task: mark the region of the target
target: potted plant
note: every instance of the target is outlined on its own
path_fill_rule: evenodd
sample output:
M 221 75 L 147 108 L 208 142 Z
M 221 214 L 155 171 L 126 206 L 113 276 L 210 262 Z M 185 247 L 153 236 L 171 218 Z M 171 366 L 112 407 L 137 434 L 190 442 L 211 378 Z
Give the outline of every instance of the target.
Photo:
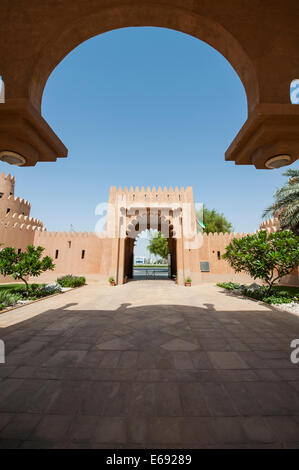
M 176 284 L 177 284 L 177 274 L 175 274 L 172 276 Z
M 185 280 L 185 286 L 187 287 L 191 287 L 191 282 L 192 282 L 190 277 L 187 277 Z
M 128 277 L 125 273 L 124 278 L 124 283 L 127 283 Z
M 109 282 L 111 286 L 115 286 L 115 281 L 114 277 L 110 277 L 109 280 Z

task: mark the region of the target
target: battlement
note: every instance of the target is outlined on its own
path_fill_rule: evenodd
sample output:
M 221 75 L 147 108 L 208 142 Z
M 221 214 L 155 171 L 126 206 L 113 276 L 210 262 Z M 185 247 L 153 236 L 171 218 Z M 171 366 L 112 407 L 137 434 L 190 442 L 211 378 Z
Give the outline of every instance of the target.
M 209 238 L 207 239 L 214 238 L 212 239 L 219 238 L 223 238 L 230 239 L 237 238 L 241 238 L 246 236 L 250 234 L 248 233 L 237 233 L 239 232 L 233 233 L 221 233 L 223 232 L 217 233 L 208 233 L 208 234 L 204 232 L 203 235 L 204 238 Z
M 90 238 L 90 237 L 94 238 L 98 238 L 96 233 L 92 232 L 60 232 L 43 230 L 38 234 L 44 238 L 57 238 L 61 239 L 63 238 L 67 240 L 67 241 L 73 238 Z
M 36 225 L 30 223 L 13 221 L 11 218 L 11 220 L 5 221 L 1 221 L 1 225 L 4 226 L 5 230 L 12 229 L 17 232 L 20 231 L 38 231 L 42 232 L 46 230 L 43 227 Z
M 184 187 L 179 188 L 165 187 L 162 189 L 160 185 L 157 190 L 155 186 L 152 189 L 148 186 L 146 190 L 143 186 L 141 188 L 137 186 L 138 187 L 133 188 L 132 185 L 129 189 L 126 187 L 119 187 L 118 189 L 114 186 L 110 187 L 109 202 L 114 203 L 119 197 L 121 200 L 141 202 L 147 202 L 145 201 L 154 202 L 178 202 L 176 203 L 185 202 L 193 202 L 193 190 L 190 186 L 185 189 Z
M 16 223 L 14 222 L 29 224 L 36 226 L 43 227 L 43 222 L 40 220 L 32 217 L 17 213 L 12 213 L 14 214 L 8 213 L 3 220 L 5 224 L 7 222 Z
M 10 174 L 6 175 L 4 174 L 6 173 L 2 172 L 0 174 L 0 185 L 3 181 L 11 183 L 14 187 L 15 183 L 15 177 Z
M 12 195 L 10 195 L 6 197 L 5 198 L 5 194 L 3 197 L 4 201 L 5 199 L 9 202 L 14 202 L 18 204 L 23 207 L 25 206 L 26 207 L 30 210 L 31 206 L 31 204 L 26 200 L 22 198 L 16 197 Z
M 272 218 L 262 222 L 260 225 L 259 230 L 265 230 L 270 233 L 278 231 L 280 226 L 279 227 L 279 223 L 278 218 Z

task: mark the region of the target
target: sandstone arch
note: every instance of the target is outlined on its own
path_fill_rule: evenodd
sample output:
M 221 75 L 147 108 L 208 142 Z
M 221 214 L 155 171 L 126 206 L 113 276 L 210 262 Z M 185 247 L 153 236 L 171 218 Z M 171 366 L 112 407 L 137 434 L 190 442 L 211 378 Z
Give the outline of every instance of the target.
M 41 116 L 40 109 L 42 94 L 47 79 L 57 64 L 75 47 L 92 36 L 117 28 L 129 26 L 156 26 L 170 28 L 195 36 L 211 45 L 227 58 L 242 80 L 247 94 L 249 118 L 226 153 L 226 160 L 234 160 L 238 164 L 253 164 L 258 168 L 265 168 L 265 163 L 270 157 L 282 153 L 290 155 L 290 163 L 297 159 L 299 150 L 298 128 L 299 120 L 299 108 L 289 102 L 289 86 L 299 70 L 298 29 L 299 13 L 296 0 L 290 0 L 287 5 L 283 0 L 278 0 L 262 5 L 259 0 L 248 2 L 216 0 L 212 2 L 169 0 L 129 0 L 107 1 L 84 0 L 57 2 L 44 2 L 16 0 L 11 13 L 11 2 L 4 0 L 1 5 L 1 15 L 4 34 L 0 42 L 1 72 L 6 85 L 6 103 L 0 105 L 0 151 L 7 150 L 17 152 L 25 157 L 27 166 L 33 165 L 38 161 L 52 161 L 67 155 L 67 150 Z

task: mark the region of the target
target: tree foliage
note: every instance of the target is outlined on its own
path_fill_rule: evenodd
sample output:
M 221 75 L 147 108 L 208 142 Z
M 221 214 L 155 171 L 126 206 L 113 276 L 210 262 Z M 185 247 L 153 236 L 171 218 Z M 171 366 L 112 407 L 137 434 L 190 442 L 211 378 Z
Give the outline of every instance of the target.
M 148 246 L 149 252 L 157 256 L 159 256 L 163 259 L 166 259 L 168 255 L 168 244 L 167 239 L 163 236 L 161 232 L 156 233 L 158 234 L 153 235 Z
M 29 286 L 26 278 L 29 276 L 35 277 L 48 270 L 54 270 L 55 265 L 50 257 L 48 256 L 41 258 L 44 248 L 40 246 L 36 248 L 31 245 L 27 247 L 25 252 L 18 253 L 14 247 L 6 247 L 0 251 L 0 273 L 5 276 L 9 275 L 17 280 L 21 280 L 25 283 L 26 289 L 26 294 L 28 297 L 29 291 Z
M 224 214 L 218 213 L 215 209 L 209 210 L 204 206 L 203 210 L 203 222 L 205 225 L 204 232 L 209 233 L 230 233 L 233 231 L 233 227 L 231 223 L 227 220 Z M 202 215 L 201 213 L 196 213 L 197 218 L 200 219 Z
M 299 170 L 295 169 L 289 169 L 282 174 L 290 178 L 287 183 L 275 192 L 274 196 L 275 202 L 264 211 L 263 218 L 270 215 L 278 218 L 280 226 L 282 230 L 288 229 L 299 235 Z
M 285 230 L 273 233 L 269 233 L 260 230 L 257 234 L 249 235 L 240 239 L 234 238 L 226 248 L 223 258 L 226 259 L 236 272 L 244 271 L 254 278 L 263 280 L 269 286 L 268 295 L 275 282 L 293 271 L 299 265 L 299 237 L 290 231 Z

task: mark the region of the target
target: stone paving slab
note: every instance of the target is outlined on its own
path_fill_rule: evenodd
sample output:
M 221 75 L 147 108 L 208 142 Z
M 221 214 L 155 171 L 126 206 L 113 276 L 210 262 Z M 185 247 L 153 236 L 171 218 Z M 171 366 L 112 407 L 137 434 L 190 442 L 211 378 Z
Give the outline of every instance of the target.
M 299 337 L 299 317 L 250 300 L 230 296 L 215 286 L 207 284 L 186 289 L 168 281 L 137 281 L 113 288 L 95 284 L 0 315 L 0 337 L 6 344 L 6 364 L 0 364 L 0 448 L 251 448 L 299 448 L 299 366 L 290 362 L 290 341 Z

